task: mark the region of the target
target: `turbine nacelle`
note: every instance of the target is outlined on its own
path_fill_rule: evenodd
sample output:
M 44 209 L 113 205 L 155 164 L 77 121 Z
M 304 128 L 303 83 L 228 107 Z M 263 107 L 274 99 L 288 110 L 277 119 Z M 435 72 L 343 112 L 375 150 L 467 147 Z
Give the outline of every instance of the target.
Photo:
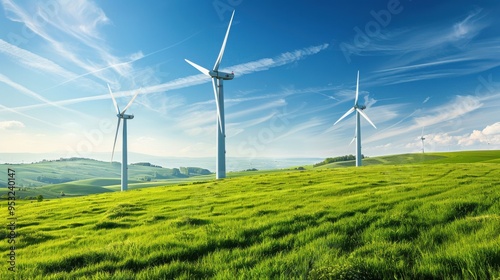
M 133 119 L 134 117 L 134 115 L 122 114 L 117 114 L 117 117 L 123 119 Z
M 359 109 L 362 110 L 366 109 L 366 106 L 364 105 L 355 105 L 354 107 Z
M 208 74 L 213 78 L 225 80 L 232 80 L 234 77 L 234 73 L 227 73 L 218 71 L 214 70 L 216 71 L 209 71 Z

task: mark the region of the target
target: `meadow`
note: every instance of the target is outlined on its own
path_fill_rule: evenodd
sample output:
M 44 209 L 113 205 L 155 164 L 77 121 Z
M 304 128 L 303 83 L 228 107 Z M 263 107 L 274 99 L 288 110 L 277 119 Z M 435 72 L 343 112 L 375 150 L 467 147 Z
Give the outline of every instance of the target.
M 16 209 L 18 228 L 16 240 L 16 274 L 9 272 L 4 261 L 0 273 L 3 279 L 500 279 L 500 170 L 499 151 L 489 153 L 477 152 L 429 155 L 429 160 L 399 165 L 386 158 L 377 159 L 386 163 L 359 167 L 332 168 L 326 167 L 239 174 L 231 178 L 216 181 L 210 179 L 160 187 L 140 188 L 126 192 L 110 192 L 71 198 L 45 200 L 41 202 L 20 201 Z M 6 220 L 8 211 L 6 205 L 0 211 L 0 218 Z M 0 242 L 1 252 L 8 252 L 8 242 Z M 1 236 L 7 236 L 7 229 L 2 227 Z M 415 154 L 402 157 L 421 157 Z

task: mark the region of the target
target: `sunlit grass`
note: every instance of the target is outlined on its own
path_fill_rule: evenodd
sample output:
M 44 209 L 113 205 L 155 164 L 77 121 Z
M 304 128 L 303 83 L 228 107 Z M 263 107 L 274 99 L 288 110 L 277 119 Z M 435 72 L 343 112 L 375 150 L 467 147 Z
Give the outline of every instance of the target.
M 23 202 L 18 208 L 18 256 L 17 279 L 257 279 L 390 279 L 494 279 L 500 277 L 500 218 L 499 165 L 491 163 L 382 165 L 359 168 L 323 169 L 266 173 L 214 181 L 185 182 L 181 185 L 132 190 L 124 193 L 109 193 L 37 202 Z M 2 242 L 0 249 L 7 252 L 7 243 Z M 6 219 L 6 210 L 0 212 L 0 218 Z M 1 276 L 12 280 L 11 275 L 2 272 Z

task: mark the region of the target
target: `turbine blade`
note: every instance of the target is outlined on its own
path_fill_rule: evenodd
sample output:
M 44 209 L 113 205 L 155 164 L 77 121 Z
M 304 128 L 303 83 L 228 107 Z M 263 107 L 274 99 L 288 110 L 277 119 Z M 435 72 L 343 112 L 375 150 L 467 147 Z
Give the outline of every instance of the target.
M 373 123 L 363 111 L 359 109 L 356 109 L 356 111 L 357 111 L 372 125 L 376 130 L 376 127 Z
M 422 128 L 421 138 L 423 138 L 424 130 L 425 127 Z
M 356 138 L 357 137 L 353 137 L 349 144 L 349 146 L 353 143 Z
M 233 11 L 225 37 L 219 54 L 214 66 L 214 71 L 217 71 L 218 69 L 223 56 L 227 40 L 228 36 L 231 26 L 235 11 L 234 9 Z
M 142 88 L 138 90 L 137 90 L 133 97 L 129 102 L 125 108 L 123 109 L 122 113 L 123 115 L 128 108 L 129 108 L 140 92 L 141 90 L 142 92 Z
M 341 121 L 343 119 L 350 114 L 355 111 L 355 108 L 353 107 L 349 110 L 340 118 L 332 125 L 334 125 Z
M 219 100 L 218 96 L 219 96 L 216 83 L 216 78 L 213 78 L 212 81 L 214 92 L 215 101 L 217 109 L 217 114 L 219 126 L 221 131 L 224 133 L 223 129 L 222 128 L 222 123 L 220 111 L 220 107 Z
M 119 108 L 115 99 L 112 92 L 110 87 L 109 84 L 107 84 L 108 88 L 110 94 L 114 105 L 118 115 L 119 114 L 120 114 Z
M 193 62 L 186 59 L 184 60 L 195 68 L 199 70 L 202 73 L 210 77 L 210 73 L 208 72 L 211 72 L 207 69 Z
M 359 80 L 359 71 L 358 69 L 357 77 L 356 92 L 355 101 L 354 106 L 357 106 L 358 102 L 358 96 Z
M 353 143 L 357 136 L 357 125 L 355 128 L 355 132 L 354 136 L 351 141 L 350 140 L 349 146 Z
M 117 128 L 116 130 L 114 142 L 112 151 L 111 162 L 113 162 L 114 151 L 115 149 L 117 138 L 118 133 L 120 125 L 121 119 L 122 118 L 118 118 Z

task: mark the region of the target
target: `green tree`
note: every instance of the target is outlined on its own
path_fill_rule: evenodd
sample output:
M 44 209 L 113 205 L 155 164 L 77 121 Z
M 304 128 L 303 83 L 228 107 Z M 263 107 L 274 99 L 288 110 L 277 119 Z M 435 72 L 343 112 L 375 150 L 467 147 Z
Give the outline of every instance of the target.
M 38 202 L 42 202 L 44 198 L 43 199 L 43 194 L 42 196 L 41 194 L 37 196 L 37 200 Z

